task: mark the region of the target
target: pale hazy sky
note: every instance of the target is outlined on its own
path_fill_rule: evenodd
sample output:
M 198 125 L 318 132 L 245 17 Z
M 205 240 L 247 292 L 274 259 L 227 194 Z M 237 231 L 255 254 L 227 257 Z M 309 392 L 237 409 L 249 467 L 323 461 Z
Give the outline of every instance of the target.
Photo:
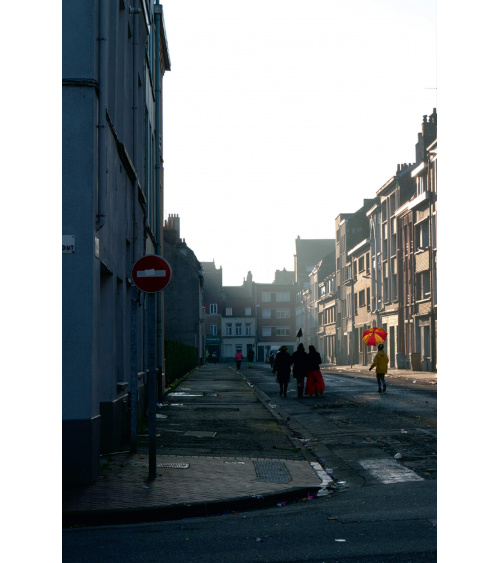
M 415 144 L 424 114 L 430 114 L 436 105 L 436 0 L 162 0 L 172 71 L 164 75 L 164 100 L 165 214 L 180 214 L 181 234 L 200 261 L 213 261 L 223 268 L 223 285 L 240 285 L 250 269 L 256 282 L 272 282 L 276 269 L 292 269 L 296 238 L 334 238 L 334 218 L 340 213 L 357 211 L 394 173 L 398 163 L 414 161 Z

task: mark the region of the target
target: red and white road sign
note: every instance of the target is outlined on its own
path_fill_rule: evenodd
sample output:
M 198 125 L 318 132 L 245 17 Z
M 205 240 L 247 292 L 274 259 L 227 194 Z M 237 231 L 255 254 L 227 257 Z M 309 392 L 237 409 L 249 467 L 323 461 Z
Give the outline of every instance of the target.
M 157 255 L 146 255 L 138 260 L 134 265 L 132 271 L 132 277 L 135 284 L 141 291 L 148 293 L 156 293 L 162 291 L 169 283 L 171 276 L 171 268 L 167 261 Z

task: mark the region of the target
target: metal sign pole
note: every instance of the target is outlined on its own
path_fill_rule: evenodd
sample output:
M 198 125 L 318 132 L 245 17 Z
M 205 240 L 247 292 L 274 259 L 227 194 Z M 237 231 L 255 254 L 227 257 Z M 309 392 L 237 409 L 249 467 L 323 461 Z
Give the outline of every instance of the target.
M 149 430 L 149 479 L 156 479 L 156 415 L 157 393 L 156 360 L 156 344 L 155 340 L 156 324 L 156 293 L 149 293 L 147 303 L 148 309 L 147 313 L 148 355 L 148 408 Z

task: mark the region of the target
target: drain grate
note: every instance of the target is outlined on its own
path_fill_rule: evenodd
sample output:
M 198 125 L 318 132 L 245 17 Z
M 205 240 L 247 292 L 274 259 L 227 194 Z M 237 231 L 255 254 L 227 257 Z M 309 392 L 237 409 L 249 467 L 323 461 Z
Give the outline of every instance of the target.
M 187 469 L 189 466 L 189 464 L 183 463 L 157 463 L 156 466 L 158 468 L 162 468 L 183 469 Z M 134 467 L 149 467 L 149 462 L 129 462 L 124 465 Z
M 257 475 L 257 481 L 263 482 L 284 484 L 291 481 L 291 477 L 286 468 L 285 464 L 280 461 L 253 461 Z

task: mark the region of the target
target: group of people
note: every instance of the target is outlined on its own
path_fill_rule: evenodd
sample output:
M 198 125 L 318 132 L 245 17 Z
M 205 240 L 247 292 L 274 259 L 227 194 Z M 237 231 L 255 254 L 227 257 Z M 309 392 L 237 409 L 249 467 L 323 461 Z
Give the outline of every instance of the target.
M 287 392 L 292 373 L 296 380 L 298 397 L 306 395 L 316 396 L 324 394 L 325 384 L 319 366 L 322 362 L 320 355 L 312 345 L 309 346 L 309 353 L 305 352 L 304 346 L 301 342 L 291 356 L 287 351 L 287 346 L 281 346 L 276 356 L 271 352 L 270 359 L 273 374 L 277 373 L 277 381 L 280 387 L 279 395 L 287 398 Z M 378 388 L 378 393 L 386 393 L 385 375 L 387 374 L 389 359 L 384 350 L 384 345 L 379 343 L 377 353 L 369 370 L 376 369 Z M 237 369 L 241 369 L 243 358 L 242 350 L 238 350 L 234 357 Z M 252 370 L 255 352 L 251 347 L 247 352 L 248 367 Z M 212 355 L 212 361 L 217 364 L 217 355 L 215 351 Z M 207 350 L 205 359 L 209 362 L 209 354 Z
M 302 397 L 305 395 L 317 396 L 322 395 L 325 389 L 324 381 L 319 366 L 322 360 L 320 355 L 316 350 L 314 346 L 309 346 L 309 353 L 306 353 L 304 346 L 301 342 L 291 356 L 287 351 L 287 346 L 281 346 L 276 356 L 272 367 L 273 373 L 277 375 L 277 381 L 280 387 L 279 395 L 287 398 L 287 391 L 292 372 L 296 380 L 298 397 Z

